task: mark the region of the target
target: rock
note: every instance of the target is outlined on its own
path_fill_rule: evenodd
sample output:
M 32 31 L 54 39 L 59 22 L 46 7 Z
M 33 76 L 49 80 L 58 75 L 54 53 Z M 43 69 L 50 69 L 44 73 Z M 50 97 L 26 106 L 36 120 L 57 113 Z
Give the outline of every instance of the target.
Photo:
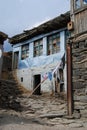
M 87 128 L 87 122 L 85 122 L 84 124 L 83 122 L 83 126 Z
M 73 115 L 74 119 L 80 119 L 81 118 L 81 114 L 79 113 L 74 113 Z
M 75 123 L 75 120 L 70 120 L 62 118 L 55 118 L 50 120 L 52 121 L 50 122 L 56 122 L 63 125 L 67 125 L 71 123 Z
M 83 124 L 73 123 L 72 123 L 68 125 L 69 127 L 74 128 L 78 128 L 83 127 Z
M 22 125 L 25 123 L 21 122 L 21 126 Z
M 45 114 L 38 117 L 41 118 L 51 118 L 49 119 L 59 117 L 63 117 L 64 114 L 58 113 L 60 114 Z
M 64 118 L 70 120 L 70 119 L 74 119 L 74 118 L 73 114 L 72 116 L 65 115 Z

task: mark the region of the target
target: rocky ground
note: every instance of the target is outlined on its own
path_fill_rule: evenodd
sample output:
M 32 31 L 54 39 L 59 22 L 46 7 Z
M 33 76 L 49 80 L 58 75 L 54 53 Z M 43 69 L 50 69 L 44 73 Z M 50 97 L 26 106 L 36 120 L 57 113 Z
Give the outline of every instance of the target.
M 82 128 L 86 129 L 87 127 L 87 118 L 81 118 L 78 113 L 74 116 L 70 117 L 67 116 L 67 106 L 66 101 L 59 99 L 57 98 L 59 97 L 53 97 L 45 95 L 37 96 L 33 96 L 29 97 L 28 94 L 25 94 L 20 97 L 17 98 L 18 102 L 20 102 L 21 106 L 21 111 L 17 111 L 9 109 L 1 109 L 0 112 L 0 125 L 2 129 L 0 129 L 0 130 L 4 130 L 5 126 L 7 126 L 13 124 L 14 127 L 14 124 L 23 126 L 24 127 L 26 125 L 32 124 L 37 126 L 38 124 L 40 127 L 42 126 L 59 128 Z M 13 128 L 12 130 L 14 130 Z
M 6 82 L 2 81 L 0 85 L 0 130 L 25 130 L 23 129 L 30 130 L 28 129 L 36 130 L 40 129 L 44 130 L 55 129 L 53 130 L 72 129 L 76 129 L 76 128 L 80 130 L 80 129 L 83 130 L 87 129 L 87 116 L 82 116 L 76 111 L 71 117 L 67 116 L 67 102 L 59 96 L 52 96 L 45 94 L 39 95 L 41 96 L 34 95 L 30 96 L 30 93 L 26 93 L 24 94 L 21 92 L 19 92 L 19 89 L 15 89 L 13 82 L 10 82 L 10 84 L 7 80 Z M 8 85 L 5 84 L 8 83 Z M 6 87 L 9 86 L 9 88 Z M 2 84 L 2 88 L 1 86 Z

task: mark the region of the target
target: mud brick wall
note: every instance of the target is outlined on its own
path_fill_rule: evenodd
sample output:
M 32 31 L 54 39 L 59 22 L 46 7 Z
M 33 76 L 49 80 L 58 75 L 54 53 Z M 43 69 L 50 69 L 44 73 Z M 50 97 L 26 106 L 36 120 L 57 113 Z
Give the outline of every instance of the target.
M 72 83 L 73 87 L 73 93 L 74 105 L 74 109 L 78 110 L 81 114 L 81 116 L 87 116 L 87 40 L 82 41 L 77 43 L 73 43 L 72 46 L 72 79 L 73 85 Z

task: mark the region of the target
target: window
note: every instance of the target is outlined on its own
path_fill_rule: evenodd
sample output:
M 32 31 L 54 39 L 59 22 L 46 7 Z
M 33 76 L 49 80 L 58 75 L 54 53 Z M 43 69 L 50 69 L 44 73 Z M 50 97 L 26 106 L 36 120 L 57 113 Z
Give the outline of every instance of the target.
M 28 57 L 29 57 L 29 44 L 25 44 L 27 45 L 23 45 L 22 48 L 21 56 L 22 60 Z
M 81 7 L 81 1 L 80 0 L 76 0 L 75 5 L 76 10 L 77 9 Z
M 34 42 L 34 57 L 41 56 L 43 53 L 43 40 L 41 39 Z
M 83 0 L 83 4 L 87 4 L 87 0 Z
M 55 34 L 50 36 L 49 36 L 47 40 L 48 50 L 48 55 L 54 54 L 60 51 L 60 35 L 59 34 Z
M 83 6 L 87 4 L 87 0 L 75 0 L 75 8 L 78 9 L 82 7 L 85 7 Z

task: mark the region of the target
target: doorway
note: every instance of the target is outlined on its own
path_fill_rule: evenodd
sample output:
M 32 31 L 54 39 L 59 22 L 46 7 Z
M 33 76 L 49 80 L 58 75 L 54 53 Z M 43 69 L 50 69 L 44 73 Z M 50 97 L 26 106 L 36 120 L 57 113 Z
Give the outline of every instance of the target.
M 19 55 L 19 51 L 15 52 L 14 53 L 14 60 L 13 65 L 13 69 L 17 69 L 18 67 L 18 63 Z
M 34 93 L 35 95 L 41 95 L 41 85 L 40 82 L 41 82 L 41 75 L 34 75 L 34 90 L 38 86 L 38 88 L 35 91 Z M 39 86 L 38 85 L 39 85 Z

